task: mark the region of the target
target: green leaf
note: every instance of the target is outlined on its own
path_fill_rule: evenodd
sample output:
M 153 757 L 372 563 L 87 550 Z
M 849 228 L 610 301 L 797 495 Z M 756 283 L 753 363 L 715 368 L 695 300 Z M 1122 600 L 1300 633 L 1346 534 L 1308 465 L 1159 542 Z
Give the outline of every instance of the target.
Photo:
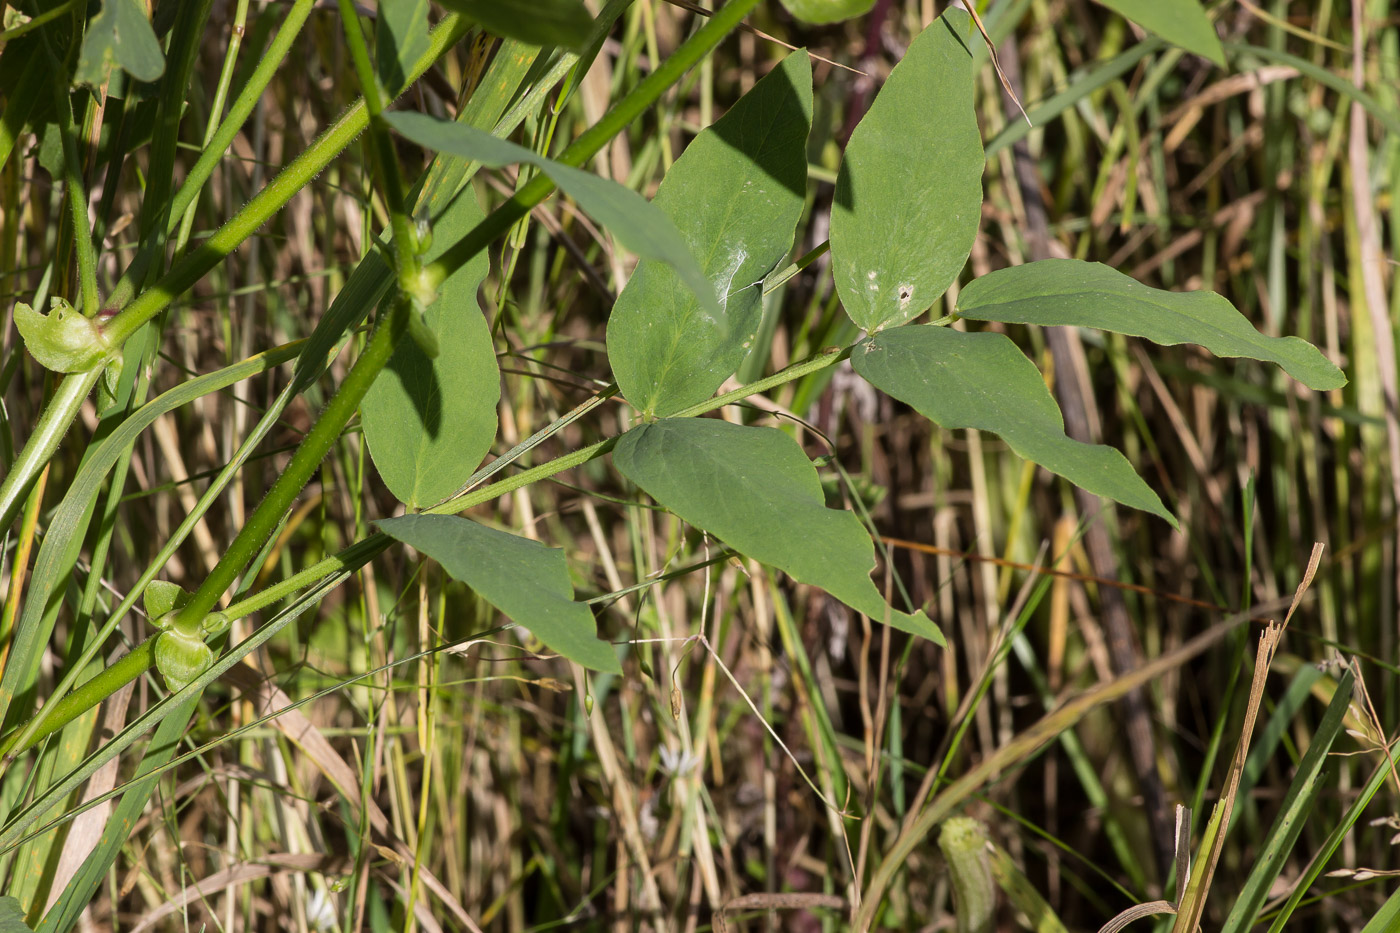
M 458 490 L 484 458 L 496 433 L 499 374 L 489 328 L 477 302 L 477 289 L 488 273 L 489 260 L 483 251 L 445 280 L 435 301 L 424 310 L 424 323 L 436 339 L 440 353 L 431 359 L 415 340 L 400 340 L 386 370 L 377 379 L 361 403 L 363 429 L 374 464 L 392 493 L 411 509 L 434 504 Z M 484 215 L 470 186 L 463 189 L 435 224 L 430 260 L 478 224 Z
M 682 289 L 676 272 L 666 264 L 642 260 L 614 306 L 607 328 L 607 347 L 615 377 L 625 397 L 649 416 L 671 414 L 709 397 L 740 365 L 752 342 L 762 316 L 762 279 L 788 255 L 805 200 L 807 139 L 812 115 L 811 67 L 806 52 L 792 53 L 713 125 L 698 135 L 667 173 L 652 203 L 676 223 L 724 310 L 719 318 L 707 312 L 691 292 Z
M 620 673 L 620 666 L 611 645 L 597 638 L 594 616 L 586 605 L 573 601 L 573 592 L 563 551 L 525 538 L 489 528 L 458 516 L 418 514 L 377 521 L 379 529 L 438 561 L 449 575 L 467 585 L 520 625 L 526 626 L 547 646 L 579 664 L 598 671 Z
M 405 87 L 408 82 L 405 76 L 412 73 L 414 63 L 429 50 L 429 0 L 379 0 L 376 22 L 376 58 L 380 82 L 385 88 L 396 89 Z
M 1050 326 L 1063 325 L 1096 328 L 1148 339 L 1164 346 L 1195 342 L 1220 357 L 1243 357 L 1276 363 L 1295 379 L 1316 390 L 1331 390 L 1346 384 L 1346 377 L 1312 345 L 1297 337 L 1272 338 L 1259 333 L 1224 297 L 1209 291 L 1172 292 L 1151 288 L 1105 265 L 1065 259 L 1051 259 L 996 271 L 972 281 L 959 295 L 957 314 L 969 319 Z
M 165 65 L 159 42 L 139 0 L 105 0 L 102 10 L 91 20 L 84 37 L 74 78 L 75 83 L 98 87 L 106 81 L 109 70 L 114 63 L 119 65 L 133 77 L 143 82 L 153 82 L 163 74 Z
M 886 331 L 859 343 L 850 360 L 858 373 L 881 390 L 902 401 L 945 428 L 972 428 L 994 432 L 1003 438 L 1019 456 L 1039 464 L 1091 492 L 1159 516 L 1176 525 L 1175 519 L 1117 449 L 1078 442 L 1065 435 L 1062 415 L 1036 367 L 1005 335 L 993 333 L 966 333 L 939 326 L 921 325 Z
M 817 472 L 794 439 L 774 428 L 741 426 L 718 420 L 681 418 L 640 425 L 625 433 L 613 450 L 613 460 L 619 471 L 669 510 L 751 558 L 782 570 L 800 582 L 814 584 L 874 620 L 945 645 L 941 631 L 921 611 L 909 616 L 889 608 L 869 576 L 875 562 L 871 538 L 853 512 L 826 508 Z
M 186 605 L 191 597 L 190 593 L 177 584 L 162 580 L 152 580 L 143 591 L 143 607 L 149 620 L 153 622 Z
M 486 30 L 501 36 L 543 46 L 582 47 L 588 39 L 592 18 L 581 0 L 441 0 L 443 6 L 463 14 L 476 21 Z
M 782 0 L 783 6 L 797 19 L 810 23 L 823 24 L 841 21 L 862 15 L 870 10 L 874 4 L 874 0 Z
M 518 163 L 536 165 L 598 222 L 610 229 L 623 246 L 640 256 L 670 263 L 710 313 L 717 317 L 721 314 L 713 289 L 669 217 L 640 195 L 609 179 L 548 159 L 528 149 L 465 124 L 448 122 L 415 112 L 386 113 L 383 118 L 403 136 L 427 148 L 496 167 Z
M 1103 5 L 1115 11 L 1165 40 L 1188 51 L 1206 58 L 1222 67 L 1226 65 L 1222 47 L 1213 24 L 1198 0 L 1097 0 Z
M 70 373 L 88 372 L 107 361 L 111 352 L 110 345 L 96 321 L 83 315 L 64 299 L 55 297 L 50 300 L 50 312 L 46 316 L 24 303 L 17 303 L 13 311 L 14 320 L 29 353 L 45 368 L 55 372 Z
M 870 333 L 909 321 L 933 305 L 958 276 L 969 255 L 979 225 L 984 157 L 973 106 L 972 27 L 970 17 L 962 10 L 950 9 L 916 37 L 852 135 L 839 173 L 830 226 L 831 256 L 837 291 L 851 320 Z

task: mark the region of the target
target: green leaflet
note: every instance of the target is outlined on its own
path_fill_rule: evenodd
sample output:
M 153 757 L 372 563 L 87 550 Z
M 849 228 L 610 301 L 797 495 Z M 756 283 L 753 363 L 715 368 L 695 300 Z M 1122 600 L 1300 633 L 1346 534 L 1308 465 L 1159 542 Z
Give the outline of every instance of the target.
M 456 491 L 479 465 L 496 434 L 499 372 L 487 323 L 477 303 L 477 290 L 488 271 L 489 261 L 484 251 L 445 280 L 435 301 L 424 310 L 424 321 L 438 341 L 439 354 L 431 360 L 414 340 L 400 340 L 390 363 L 361 402 L 362 422 L 371 457 L 390 491 L 410 509 L 432 505 Z M 463 189 L 435 223 L 430 259 L 440 254 L 479 222 L 484 215 L 470 186 Z
M 1259 333 L 1224 297 L 1209 291 L 1172 292 L 1151 288 L 1105 265 L 1076 260 L 1052 259 L 996 271 L 972 281 L 959 295 L 957 313 L 968 319 L 1049 326 L 1064 325 L 1095 328 L 1141 337 L 1163 345 L 1195 343 L 1222 357 L 1243 357 L 1276 363 L 1295 379 L 1316 390 L 1331 390 L 1346 384 L 1346 377 L 1312 345 L 1297 337 L 1272 338 Z
M 836 22 L 862 15 L 870 10 L 874 4 L 874 0 L 782 0 L 783 6 L 795 17 L 806 22 L 821 24 Z
M 621 673 L 621 669 L 611 645 L 597 638 L 595 619 L 586 605 L 575 602 L 563 551 L 523 537 L 491 529 L 462 517 L 421 514 L 377 521 L 379 529 L 438 561 L 450 576 L 462 582 L 520 625 L 526 626 L 550 648 L 581 665 L 598 671 Z
M 111 353 L 111 348 L 98 323 L 82 314 L 64 299 L 56 297 L 50 299 L 50 311 L 46 316 L 22 302 L 16 304 L 13 313 L 15 323 L 31 356 L 45 368 L 55 372 L 68 373 L 87 372 L 104 363 Z
M 792 53 L 713 125 L 698 135 L 667 173 L 652 203 L 674 221 L 724 310 L 718 317 L 707 312 L 693 294 L 683 288 L 673 267 L 650 260 L 642 261 L 616 302 L 607 326 L 607 345 L 613 372 L 625 397 L 648 416 L 671 414 L 709 397 L 736 370 L 749 349 L 762 315 L 761 280 L 788 255 L 804 204 L 806 177 L 806 143 L 812 115 L 811 67 L 806 52 Z
M 850 359 L 856 371 L 879 389 L 904 402 L 945 428 L 974 428 L 999 434 L 1018 455 L 1037 463 L 1089 491 L 1177 523 L 1120 452 L 1110 447 L 1081 443 L 1065 435 L 1062 415 L 1036 367 L 1005 335 L 993 333 L 966 333 L 939 326 L 917 325 L 883 332 L 858 344 Z
M 486 30 L 501 36 L 543 46 L 581 47 L 588 39 L 592 18 L 580 0 L 441 0 L 443 6 L 461 13 L 476 21 Z
M 816 471 L 798 443 L 774 428 L 741 426 L 714 419 L 677 418 L 637 426 L 622 436 L 612 454 L 617 469 L 670 511 L 751 558 L 782 570 L 800 582 L 816 585 L 871 619 L 945 645 L 941 631 L 921 611 L 907 616 L 888 607 L 869 576 L 875 562 L 871 538 L 853 512 L 826 508 Z
M 379 0 L 376 21 L 376 65 L 380 82 L 386 88 L 396 89 L 404 87 L 408 83 L 405 76 L 411 72 L 415 62 L 429 50 L 429 0 Z
M 387 112 L 383 118 L 404 137 L 430 149 L 496 167 L 517 163 L 535 165 L 598 221 L 608 228 L 626 248 L 640 256 L 670 263 L 711 314 L 722 314 L 711 287 L 671 220 L 639 194 L 612 181 L 544 157 L 528 149 L 465 124 L 442 121 L 420 112 Z
M 1223 50 L 1213 24 L 1205 12 L 1199 0 L 1097 0 L 1102 4 L 1173 44 L 1208 59 L 1222 67 L 1226 65 Z
M 906 322 L 932 306 L 957 277 L 969 256 L 980 220 L 984 157 L 973 105 L 972 23 L 965 11 L 950 9 L 915 38 L 853 134 L 842 161 L 831 218 L 830 237 L 832 264 L 838 293 L 849 317 L 867 333 Z
M 138 0 L 105 0 L 102 10 L 91 20 L 85 33 L 73 81 L 77 84 L 86 84 L 96 88 L 105 82 L 112 63 L 117 64 L 139 81 L 153 82 L 163 74 L 165 65 L 160 46 L 142 5 Z

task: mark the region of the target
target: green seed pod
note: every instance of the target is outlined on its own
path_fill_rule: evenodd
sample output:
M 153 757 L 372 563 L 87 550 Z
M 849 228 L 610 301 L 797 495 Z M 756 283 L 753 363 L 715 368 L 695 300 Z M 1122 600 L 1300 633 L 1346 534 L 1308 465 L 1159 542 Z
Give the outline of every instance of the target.
M 990 866 L 985 829 L 979 820 L 967 817 L 954 817 L 943 822 L 938 842 L 947 862 L 956 910 L 956 928 L 959 933 L 988 933 L 992 930 L 996 906 L 996 889 Z
M 205 616 L 201 623 L 201 634 L 206 639 L 219 635 L 228 630 L 230 623 L 229 619 L 223 612 L 212 612 Z
M 172 693 L 182 689 L 208 669 L 213 663 L 213 652 L 198 638 L 185 635 L 174 629 L 168 629 L 159 636 L 154 648 L 155 664 Z
M 27 349 L 37 362 L 51 371 L 67 373 L 87 372 L 106 361 L 112 349 L 96 321 L 85 317 L 62 298 L 52 298 L 50 314 L 45 315 L 22 303 L 17 303 L 14 310 L 14 320 Z

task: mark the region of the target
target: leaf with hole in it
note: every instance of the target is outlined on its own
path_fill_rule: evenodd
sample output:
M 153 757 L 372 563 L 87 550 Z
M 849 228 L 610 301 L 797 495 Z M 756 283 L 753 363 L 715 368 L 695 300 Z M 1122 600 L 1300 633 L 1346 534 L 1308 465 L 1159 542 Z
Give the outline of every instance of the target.
M 1213 24 L 1198 0 L 1097 0 L 1102 4 L 1169 42 L 1224 67 L 1226 63 L 1221 45 Z
M 580 47 L 587 41 L 593 18 L 580 0 L 440 0 L 444 6 L 478 22 L 486 31 L 505 37 L 543 46 Z
M 668 171 L 652 203 L 673 219 L 712 286 L 724 313 L 718 317 L 706 312 L 692 293 L 682 288 L 672 267 L 648 259 L 641 262 L 615 304 L 607 325 L 607 354 L 624 397 L 648 415 L 669 415 L 709 397 L 739 366 L 752 343 L 762 315 L 762 280 L 789 252 L 805 200 L 806 144 L 812 113 L 811 68 L 805 51 L 791 54 L 733 106 L 720 120 L 697 136 Z
M 972 428 L 998 433 L 1020 457 L 1039 464 L 1091 492 L 1162 517 L 1175 526 L 1177 522 L 1119 451 L 1109 447 L 1082 443 L 1065 435 L 1062 415 L 1035 365 L 1004 335 L 992 333 L 966 333 L 930 324 L 887 330 L 858 344 L 850 357 L 854 370 L 878 388 L 947 429 Z
M 361 403 L 363 429 L 374 464 L 392 493 L 409 508 L 424 508 L 454 493 L 480 464 L 496 434 L 499 373 L 489 329 L 477 301 L 477 290 L 488 271 L 488 258 L 483 251 L 445 280 L 435 301 L 424 310 L 424 322 L 436 338 L 441 351 L 430 359 L 415 340 L 401 339 L 385 371 L 380 374 Z M 459 193 L 435 224 L 430 260 L 479 223 L 484 215 L 470 185 Z
M 91 20 L 85 33 L 73 82 L 99 88 L 106 80 L 112 64 L 117 64 L 139 81 L 153 82 L 163 74 L 165 65 L 158 40 L 141 4 L 136 0 L 105 0 L 102 10 Z
M 839 296 L 850 319 L 869 333 L 906 322 L 930 308 L 956 279 L 970 254 L 980 220 L 984 155 L 973 106 L 972 42 L 979 41 L 967 13 L 951 8 L 917 37 L 892 72 L 849 141 L 839 173 L 830 226 L 832 267 Z
M 774 428 L 742 426 L 719 420 L 680 418 L 640 425 L 626 432 L 613 450 L 613 460 L 620 472 L 670 511 L 749 557 L 782 570 L 800 582 L 815 585 L 874 620 L 945 645 L 941 631 L 921 611 L 908 615 L 890 609 L 869 577 L 875 563 L 871 538 L 853 512 L 826 508 L 817 472 L 801 448 L 790 436 Z
M 563 551 L 520 536 L 495 530 L 458 516 L 422 514 L 377 521 L 379 529 L 439 562 L 448 574 L 471 588 L 515 622 L 530 629 L 547 647 L 590 669 L 618 674 L 621 670 L 612 646 L 597 637 L 596 622 L 588 606 L 575 601 Z
M 386 113 L 383 118 L 406 138 L 424 147 L 496 167 L 519 163 L 536 166 L 595 219 L 607 227 L 624 247 L 643 257 L 671 264 L 709 313 L 719 317 L 721 311 L 711 286 L 671 220 L 642 196 L 613 181 L 541 156 L 526 148 L 464 124 L 444 121 L 419 112 Z
M 1279 364 L 1291 377 L 1316 390 L 1331 390 L 1346 384 L 1346 377 L 1312 345 L 1297 337 L 1271 337 L 1261 334 L 1223 297 L 1210 291 L 1172 292 L 1149 287 L 1103 264 L 1066 259 L 1050 259 L 992 272 L 971 282 L 959 295 L 956 313 L 968 319 L 1049 326 L 1064 325 L 1101 329 L 1147 339 L 1162 345 L 1196 343 L 1220 357 L 1243 357 Z
M 414 65 L 429 49 L 429 0 L 379 0 L 376 21 L 376 63 L 381 84 L 388 89 L 403 89 L 407 83 L 406 75 L 411 74 Z

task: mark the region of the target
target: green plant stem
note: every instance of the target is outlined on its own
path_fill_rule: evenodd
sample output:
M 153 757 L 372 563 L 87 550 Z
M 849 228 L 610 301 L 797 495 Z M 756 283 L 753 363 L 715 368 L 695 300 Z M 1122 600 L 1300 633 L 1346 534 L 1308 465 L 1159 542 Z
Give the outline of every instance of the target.
M 98 367 L 89 372 L 72 374 L 64 377 L 44 408 L 38 423 L 13 463 L 0 486 L 0 530 L 7 529 L 13 520 L 30 486 L 53 454 L 77 415 L 85 398 L 101 376 L 104 369 Z
M 87 210 L 88 199 L 81 177 L 81 161 L 77 146 L 71 104 L 66 84 L 56 82 L 53 87 L 55 109 L 64 156 L 63 176 L 77 266 L 80 295 L 79 309 L 85 317 L 94 317 L 100 309 L 96 278 L 96 262 Z M 62 74 L 64 70 L 49 44 L 48 36 L 46 32 L 42 36 L 57 73 Z

